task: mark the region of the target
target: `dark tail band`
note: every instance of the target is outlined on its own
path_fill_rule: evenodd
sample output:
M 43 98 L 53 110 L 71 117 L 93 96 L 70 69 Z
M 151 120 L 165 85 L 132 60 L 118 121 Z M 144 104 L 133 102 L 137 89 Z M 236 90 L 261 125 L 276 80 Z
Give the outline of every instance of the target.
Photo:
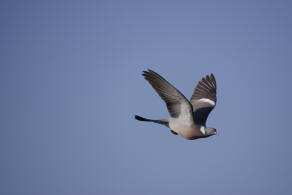
M 168 121 L 164 119 L 160 120 L 155 120 L 149 119 L 136 115 L 135 114 L 135 119 L 141 121 L 145 121 L 152 122 L 167 126 L 168 128 L 169 126 L 169 125 Z
M 137 115 L 135 115 L 135 119 L 141 121 L 152 121 L 149 119 L 147 119 Z

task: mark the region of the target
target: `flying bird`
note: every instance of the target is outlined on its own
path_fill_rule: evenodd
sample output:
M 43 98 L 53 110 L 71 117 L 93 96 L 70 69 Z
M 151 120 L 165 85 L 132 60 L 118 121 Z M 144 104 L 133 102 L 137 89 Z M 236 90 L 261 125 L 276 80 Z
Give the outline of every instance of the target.
M 205 138 L 214 135 L 219 135 L 215 128 L 206 128 L 206 121 L 209 114 L 212 111 L 216 104 L 217 99 L 216 96 L 216 81 L 213 74 L 205 76 L 201 81 L 199 81 L 189 101 L 179 90 L 178 90 L 160 75 L 152 70 L 148 69 L 148 71 L 143 71 L 142 75 L 147 80 L 162 99 L 166 104 L 166 106 L 171 117 L 163 119 L 156 120 L 150 119 L 135 115 L 135 119 L 141 121 L 145 121 L 152 122 L 163 125 L 170 128 L 171 133 L 175 135 L 179 135 L 188 140 L 192 140 L 200 138 Z

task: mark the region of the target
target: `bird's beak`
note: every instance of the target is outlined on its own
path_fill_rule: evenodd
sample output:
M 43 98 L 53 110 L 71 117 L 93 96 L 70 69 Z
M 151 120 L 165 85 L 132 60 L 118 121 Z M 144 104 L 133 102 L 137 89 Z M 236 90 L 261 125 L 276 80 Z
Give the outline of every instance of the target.
M 219 133 L 215 132 L 217 133 L 214 135 L 219 136 Z

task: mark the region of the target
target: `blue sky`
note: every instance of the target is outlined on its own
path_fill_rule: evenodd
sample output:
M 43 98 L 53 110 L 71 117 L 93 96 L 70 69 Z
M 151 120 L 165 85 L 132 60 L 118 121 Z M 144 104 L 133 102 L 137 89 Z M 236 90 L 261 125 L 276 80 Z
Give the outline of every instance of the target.
M 292 157 L 291 126 L 291 106 L 289 102 L 292 98 L 290 77 L 292 60 L 291 55 L 291 2 L 285 1 L 158 1 L 0 1 L 0 107 L 0 114 L 1 194 L 63 194 L 142 194 L 207 194 L 291 194 Z M 134 113 L 151 118 L 162 118 L 170 116 L 163 102 L 141 75 L 142 71 L 148 68 L 157 71 L 189 98 L 198 81 L 207 74 L 214 73 L 218 84 L 218 102 L 208 119 L 207 125 L 216 128 L 221 135 L 194 141 L 185 140 L 170 133 L 167 128 L 154 124 L 134 121 Z

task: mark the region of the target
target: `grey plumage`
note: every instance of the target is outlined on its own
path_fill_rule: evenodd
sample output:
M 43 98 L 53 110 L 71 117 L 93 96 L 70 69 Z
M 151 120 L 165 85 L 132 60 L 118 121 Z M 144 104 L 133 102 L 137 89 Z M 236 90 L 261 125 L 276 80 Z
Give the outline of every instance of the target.
M 141 121 L 154 122 L 159 124 L 164 125 L 168 127 L 169 127 L 169 124 L 167 120 L 163 119 L 159 120 L 155 120 L 149 119 L 136 115 L 135 114 L 135 119 Z
M 164 125 L 170 128 L 173 134 L 178 134 L 187 139 L 194 139 L 206 137 L 217 134 L 216 128 L 205 128 L 207 118 L 209 114 L 215 106 L 217 101 L 216 94 L 217 87 L 215 78 L 213 74 L 207 76 L 203 78 L 198 83 L 191 97 L 190 101 L 178 90 L 160 75 L 152 70 L 143 71 L 143 76 L 151 85 L 158 94 L 164 101 L 171 116 L 170 118 L 158 120 L 149 119 L 136 115 L 135 114 L 135 118 L 140 121 L 146 121 L 153 122 Z
M 206 126 L 205 125 L 206 121 L 209 114 L 213 109 L 215 106 L 217 100 L 216 95 L 216 93 L 217 87 L 215 78 L 213 74 L 209 75 L 211 76 L 208 75 L 200 81 L 198 83 L 194 91 L 190 100 L 191 103 L 193 107 L 194 117 L 195 122 L 198 124 Z M 199 100 L 204 98 L 209 100 L 214 101 L 215 104 L 213 105 L 207 102 L 201 101 Z
M 155 72 L 149 69 L 147 73 L 147 71 L 143 71 L 143 75 L 144 77 L 152 86 L 159 95 L 165 102 L 169 112 L 172 117 L 178 117 L 180 113 L 180 110 L 181 104 L 190 104 L 186 97 L 161 76 Z

